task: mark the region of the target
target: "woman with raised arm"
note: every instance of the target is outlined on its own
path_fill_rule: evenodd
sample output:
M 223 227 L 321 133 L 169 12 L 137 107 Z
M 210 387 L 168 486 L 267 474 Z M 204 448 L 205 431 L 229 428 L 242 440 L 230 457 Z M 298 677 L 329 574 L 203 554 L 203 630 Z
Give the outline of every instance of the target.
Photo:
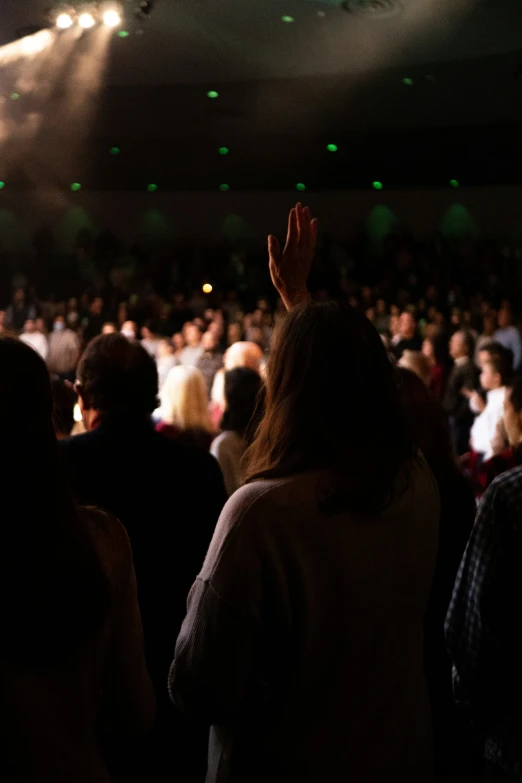
M 289 313 L 279 325 L 267 371 L 266 412 L 250 451 L 250 479 L 226 504 L 200 574 L 193 587 L 170 674 L 170 693 L 177 706 L 212 724 L 207 783 L 289 783 L 389 782 L 422 783 L 431 779 L 432 759 L 429 705 L 423 671 L 423 623 L 436 557 L 439 508 L 438 488 L 424 459 L 415 450 L 405 425 L 395 374 L 378 333 L 362 314 L 330 302 L 314 304 L 305 286 L 313 259 L 317 228 L 307 209 L 299 205 L 291 211 L 286 245 L 282 253 L 275 237 L 269 237 L 270 273 Z
M 126 736 L 134 738 L 152 729 L 156 701 L 146 669 L 132 555 L 127 535 L 121 524 L 103 511 L 77 507 L 66 485 L 53 426 L 53 402 L 50 379 L 45 364 L 33 349 L 12 338 L 0 338 L 0 436 L 2 444 L 2 540 L 0 548 L 0 585 L 2 628 L 0 647 L 0 778 L 7 783 L 107 783 L 112 779 L 103 758 L 102 745 L 108 750 Z M 37 467 L 29 477 L 24 467 L 30 459 Z

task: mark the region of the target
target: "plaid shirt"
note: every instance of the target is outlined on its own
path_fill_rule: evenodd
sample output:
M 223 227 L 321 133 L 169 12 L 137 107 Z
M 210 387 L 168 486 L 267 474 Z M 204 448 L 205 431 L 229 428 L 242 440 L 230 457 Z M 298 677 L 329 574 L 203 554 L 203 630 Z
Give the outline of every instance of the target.
M 470 710 L 472 720 L 484 739 L 484 756 L 512 774 L 522 777 L 522 467 L 517 467 L 496 478 L 484 495 L 473 530 L 460 566 L 445 626 L 447 646 L 453 663 L 453 682 L 456 702 Z

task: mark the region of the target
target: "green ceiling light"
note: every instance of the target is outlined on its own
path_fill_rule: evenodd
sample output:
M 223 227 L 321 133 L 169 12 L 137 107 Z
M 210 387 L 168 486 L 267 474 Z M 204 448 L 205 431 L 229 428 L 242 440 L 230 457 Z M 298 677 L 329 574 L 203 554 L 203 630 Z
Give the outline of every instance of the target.
M 118 32 L 118 36 L 121 38 L 126 38 L 130 36 L 130 34 L 128 31 L 122 30 Z
M 224 183 L 219 185 L 219 190 L 222 192 L 226 192 L 230 190 L 230 186 L 228 184 Z
M 338 150 L 338 146 L 334 144 L 328 144 L 326 148 L 329 152 L 337 152 Z
M 76 182 L 71 184 L 70 188 L 72 192 L 76 192 L 80 191 L 82 186 L 81 185 L 81 184 Z
M 297 183 L 296 185 L 296 189 L 299 191 L 305 191 L 306 189 L 306 185 L 303 183 Z
M 406 86 L 413 86 L 414 82 L 412 78 L 408 77 L 404 78 L 403 77 L 402 84 Z
M 285 23 L 292 23 L 295 21 L 294 17 L 293 17 L 289 15 L 284 15 L 281 17 L 281 21 Z
M 16 92 L 13 92 L 10 97 L 12 101 L 13 100 L 17 100 L 20 98 L 20 94 Z
M 372 186 L 374 189 L 379 191 L 383 189 L 383 185 L 382 182 L 376 181 L 375 180 L 372 184 Z
M 147 186 L 147 191 L 151 193 L 155 192 L 159 189 L 158 188 L 157 184 L 152 183 Z
M 220 155 L 227 155 L 229 152 L 229 148 L 222 146 L 224 147 L 220 147 L 218 151 Z
M 218 92 L 214 90 L 211 90 L 207 92 L 207 97 L 210 99 L 216 99 L 219 97 L 219 93 Z
M 451 179 L 449 182 L 450 186 L 454 188 L 458 188 L 460 185 L 459 181 L 455 179 Z
M 0 190 L 3 190 L 5 187 L 5 182 L 1 181 L 0 182 Z
M 121 151 L 118 147 L 115 146 L 110 149 L 110 154 L 113 155 L 119 155 Z

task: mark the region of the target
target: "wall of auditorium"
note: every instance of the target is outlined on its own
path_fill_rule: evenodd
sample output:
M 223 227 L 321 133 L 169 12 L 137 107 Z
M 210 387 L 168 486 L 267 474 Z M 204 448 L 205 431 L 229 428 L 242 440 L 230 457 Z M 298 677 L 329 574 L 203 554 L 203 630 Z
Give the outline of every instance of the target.
M 500 186 L 496 187 L 385 190 L 343 191 L 312 193 L 229 192 L 225 193 L 193 192 L 146 193 L 138 192 L 81 191 L 77 193 L 3 190 L 0 195 L 0 249 L 11 252 L 30 251 L 34 232 L 46 227 L 53 232 L 58 250 L 71 249 L 80 230 L 113 230 L 123 241 L 132 242 L 138 235 L 151 240 L 192 238 L 199 243 L 216 241 L 223 237 L 231 239 L 263 238 L 269 232 L 283 232 L 287 209 L 300 198 L 309 204 L 320 220 L 322 229 L 340 238 L 349 236 L 363 226 L 376 236 L 384 234 L 395 226 L 408 230 L 422 238 L 440 231 L 446 235 L 500 237 L 522 244 L 522 186 Z

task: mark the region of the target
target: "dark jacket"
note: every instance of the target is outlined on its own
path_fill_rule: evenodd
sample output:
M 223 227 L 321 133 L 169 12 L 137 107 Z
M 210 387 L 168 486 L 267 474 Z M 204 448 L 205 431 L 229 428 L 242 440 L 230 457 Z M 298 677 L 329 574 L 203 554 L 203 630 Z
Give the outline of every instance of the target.
M 136 423 L 108 419 L 93 431 L 61 442 L 66 469 L 75 495 L 82 503 L 96 505 L 113 513 L 126 527 L 132 545 L 145 638 L 148 668 L 157 693 L 159 721 L 169 720 L 174 711 L 168 703 L 166 683 L 175 643 L 185 612 L 186 598 L 195 574 L 201 568 L 219 516 L 227 497 L 221 472 L 214 457 L 156 433 L 148 420 Z M 171 745 L 177 740 L 172 731 Z
M 443 402 L 443 407 L 446 413 L 454 419 L 458 423 L 467 423 L 471 424 L 473 420 L 473 414 L 470 409 L 468 400 L 462 393 L 462 389 L 474 390 L 477 386 L 478 374 L 477 370 L 470 358 L 466 363 L 459 365 L 455 363 L 449 375 Z

